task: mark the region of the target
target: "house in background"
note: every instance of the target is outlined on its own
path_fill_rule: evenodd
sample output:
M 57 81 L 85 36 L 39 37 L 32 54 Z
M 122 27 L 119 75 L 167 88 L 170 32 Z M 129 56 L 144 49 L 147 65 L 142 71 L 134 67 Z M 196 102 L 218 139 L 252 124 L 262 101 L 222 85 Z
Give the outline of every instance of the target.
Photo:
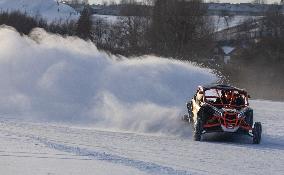
M 226 46 L 222 46 L 224 47 L 221 47 L 223 51 L 224 56 L 223 54 L 223 60 L 225 64 L 228 64 L 230 62 L 231 58 L 231 56 L 236 49 L 235 47 Z
M 228 64 L 231 62 L 231 57 L 237 54 L 242 48 L 226 45 L 222 46 L 218 45 L 214 48 L 214 55 L 212 59 L 210 60 L 215 62 L 216 62 L 216 61 L 221 63 Z

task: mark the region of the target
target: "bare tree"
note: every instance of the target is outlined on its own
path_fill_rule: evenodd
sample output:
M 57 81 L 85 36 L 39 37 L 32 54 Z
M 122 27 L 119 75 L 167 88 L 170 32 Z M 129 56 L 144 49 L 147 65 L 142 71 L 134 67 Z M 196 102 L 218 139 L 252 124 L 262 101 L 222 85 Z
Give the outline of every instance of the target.
M 266 21 L 266 25 L 265 23 L 267 29 L 270 30 L 271 33 L 273 37 L 278 38 L 282 37 L 284 33 L 284 15 L 282 11 L 282 6 L 276 5 L 272 5 L 267 12 L 265 17 Z
M 156 0 L 153 11 L 152 26 L 152 42 L 153 46 L 158 52 L 165 53 L 173 53 L 176 55 L 183 54 L 184 52 L 191 53 L 195 52 L 200 49 L 200 45 L 203 41 L 207 40 L 210 33 L 206 14 L 207 12 L 207 6 L 199 0 L 189 0 L 191 1 L 181 0 L 178 1 L 174 0 Z
M 103 7 L 104 6 L 107 6 L 108 5 L 108 1 L 104 0 L 102 2 Z
M 124 47 L 130 52 L 135 54 L 141 52 L 142 50 L 146 51 L 145 50 L 148 44 L 146 34 L 149 29 L 150 23 L 150 9 L 148 5 L 144 4 L 144 2 L 139 2 L 135 0 L 122 0 L 121 2 L 123 6 L 122 7 L 120 13 L 123 17 L 120 18 L 120 20 L 119 24 L 122 29 L 123 33 L 121 36 L 121 39 L 124 40 Z M 144 1 L 147 3 L 150 1 Z
M 82 0 L 82 4 L 87 5 L 89 4 L 89 0 Z

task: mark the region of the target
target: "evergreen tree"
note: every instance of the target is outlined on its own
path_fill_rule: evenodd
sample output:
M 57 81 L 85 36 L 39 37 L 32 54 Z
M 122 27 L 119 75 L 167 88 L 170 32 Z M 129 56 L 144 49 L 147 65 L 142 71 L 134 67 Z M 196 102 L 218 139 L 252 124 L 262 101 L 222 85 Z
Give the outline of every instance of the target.
M 87 39 L 91 39 L 92 35 L 91 36 L 92 24 L 92 16 L 91 11 L 89 7 L 90 6 L 86 6 L 81 13 L 79 20 L 78 19 L 76 34 L 81 38 L 87 40 Z

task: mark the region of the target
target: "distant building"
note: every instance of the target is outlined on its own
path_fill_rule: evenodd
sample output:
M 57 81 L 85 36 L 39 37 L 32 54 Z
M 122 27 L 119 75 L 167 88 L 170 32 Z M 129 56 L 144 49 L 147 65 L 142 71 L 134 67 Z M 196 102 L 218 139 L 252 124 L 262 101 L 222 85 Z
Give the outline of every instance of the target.
M 239 47 L 235 47 L 227 45 L 216 45 L 213 51 L 213 56 L 210 61 L 217 62 L 224 62 L 222 63 L 227 64 L 231 63 L 231 57 L 235 55 L 237 55 L 240 50 L 240 48 Z

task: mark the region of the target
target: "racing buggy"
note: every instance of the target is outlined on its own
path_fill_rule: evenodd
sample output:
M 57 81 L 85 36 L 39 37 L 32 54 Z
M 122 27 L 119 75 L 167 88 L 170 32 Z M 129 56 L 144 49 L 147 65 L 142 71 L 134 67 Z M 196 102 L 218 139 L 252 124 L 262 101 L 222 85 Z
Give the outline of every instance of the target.
M 251 136 L 254 144 L 259 144 L 261 140 L 262 126 L 260 122 L 253 123 L 253 109 L 249 107 L 249 103 L 248 100 L 250 97 L 245 90 L 230 86 L 224 85 L 210 85 L 208 86 L 199 86 L 192 100 L 187 103 L 188 115 L 183 116 L 183 119 L 188 121 L 192 124 L 193 132 L 193 139 L 196 141 L 200 141 L 202 137 L 202 134 L 213 132 L 225 132 L 245 134 Z

